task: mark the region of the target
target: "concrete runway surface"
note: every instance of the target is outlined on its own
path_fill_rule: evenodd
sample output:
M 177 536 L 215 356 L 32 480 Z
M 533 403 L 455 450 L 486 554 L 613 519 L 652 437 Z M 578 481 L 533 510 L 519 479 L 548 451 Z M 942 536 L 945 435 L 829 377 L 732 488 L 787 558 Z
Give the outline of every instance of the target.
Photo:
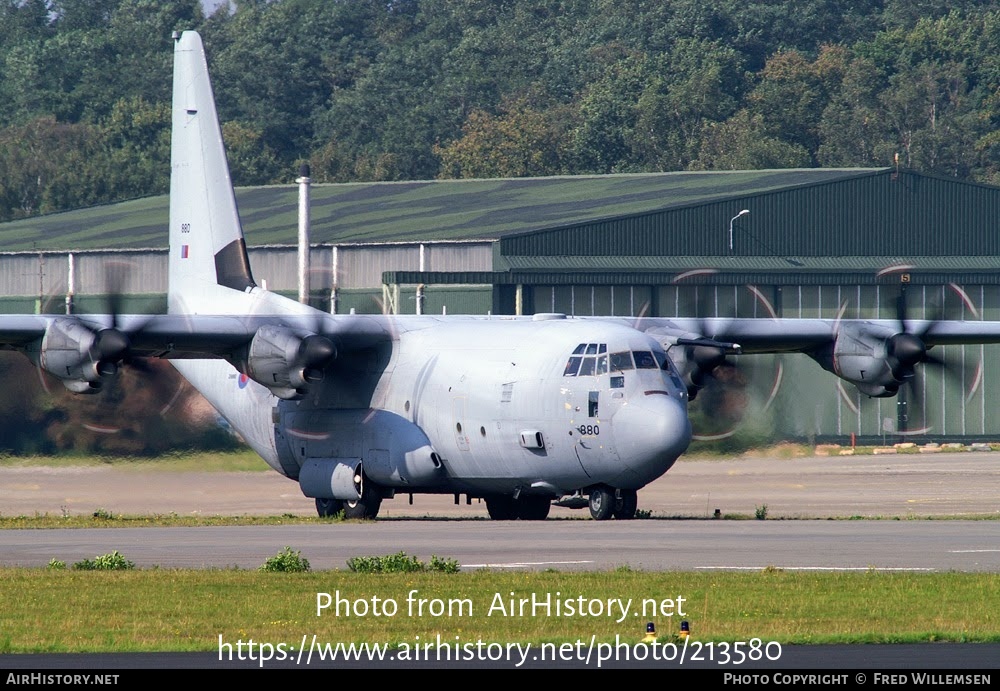
M 718 508 L 722 514 L 754 515 L 756 508 L 766 505 L 768 518 L 887 517 L 955 516 L 977 514 L 1000 515 L 1000 453 L 965 453 L 803 458 L 792 459 L 754 458 L 679 461 L 668 473 L 639 492 L 639 509 L 651 511 L 654 517 L 708 518 Z M 302 495 L 297 484 L 272 471 L 235 473 L 217 472 L 206 473 L 159 471 L 154 461 L 134 467 L 26 468 L 11 464 L 0 467 L 0 516 L 86 514 L 102 509 L 117 514 L 244 515 L 315 515 L 314 502 Z M 416 495 L 412 507 L 404 494 L 383 502 L 379 518 L 432 517 L 486 517 L 485 504 L 456 505 L 452 496 Z M 588 513 L 555 507 L 549 517 L 586 517 Z
M 349 556 L 406 551 L 427 560 L 434 553 L 458 559 L 465 568 L 592 570 L 626 565 L 647 570 L 759 569 L 768 566 L 802 569 L 866 569 L 1000 571 L 1000 520 L 956 520 L 957 516 L 997 515 L 1000 510 L 1000 454 L 960 453 L 929 455 L 683 461 L 662 478 L 640 492 L 640 506 L 661 520 L 593 522 L 586 512 L 555 508 L 547 522 L 488 522 L 484 504 L 455 505 L 452 497 L 417 496 L 412 507 L 404 495 L 385 502 L 379 520 L 369 523 L 212 528 L 142 528 L 4 531 L 0 563 L 42 566 L 54 557 L 69 562 L 118 549 L 141 566 L 255 567 L 286 545 L 294 545 L 318 568 L 343 568 Z M 313 513 L 313 502 L 301 495 L 296 484 L 273 473 L 177 473 L 129 468 L 55 469 L 3 468 L 0 472 L 0 511 L 5 515 L 88 513 L 100 508 L 113 513 L 166 513 L 215 515 Z M 765 504 L 768 520 L 712 520 L 713 510 L 750 517 Z M 949 520 L 773 520 L 869 517 L 911 519 L 929 516 L 953 518 Z

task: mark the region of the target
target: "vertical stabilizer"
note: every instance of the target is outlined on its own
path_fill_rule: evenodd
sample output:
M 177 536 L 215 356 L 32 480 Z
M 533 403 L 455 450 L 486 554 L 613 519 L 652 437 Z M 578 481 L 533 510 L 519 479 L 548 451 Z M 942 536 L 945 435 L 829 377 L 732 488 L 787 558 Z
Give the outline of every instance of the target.
M 195 313 L 220 312 L 222 305 L 237 305 L 231 291 L 245 292 L 254 287 L 231 181 L 202 42 L 198 32 L 187 31 L 175 37 L 172 118 L 170 208 L 169 311 Z

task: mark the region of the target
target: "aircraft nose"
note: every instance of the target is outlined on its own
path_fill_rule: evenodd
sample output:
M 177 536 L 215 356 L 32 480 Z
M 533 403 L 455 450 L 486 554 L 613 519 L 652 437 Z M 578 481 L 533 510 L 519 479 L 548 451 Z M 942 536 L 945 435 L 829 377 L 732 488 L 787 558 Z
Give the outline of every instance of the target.
M 662 475 L 687 448 L 691 440 L 691 429 L 685 402 L 664 392 L 654 391 L 633 399 L 616 413 L 613 420 L 614 439 L 620 460 L 636 473 L 650 481 Z

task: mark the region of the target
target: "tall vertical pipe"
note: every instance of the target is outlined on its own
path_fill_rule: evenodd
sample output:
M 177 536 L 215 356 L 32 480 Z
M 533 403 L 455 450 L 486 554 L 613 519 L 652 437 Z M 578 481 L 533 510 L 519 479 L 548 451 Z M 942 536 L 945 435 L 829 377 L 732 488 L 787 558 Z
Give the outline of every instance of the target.
M 298 208 L 299 212 L 298 227 L 298 302 L 305 304 L 309 304 L 310 242 L 309 234 L 310 230 L 310 169 L 307 163 L 300 166 L 300 175 L 296 180 L 299 186 L 299 203 Z
M 73 305 L 75 290 L 75 262 L 73 253 L 71 251 L 68 255 L 67 286 L 67 293 L 65 297 L 65 314 L 70 315 L 73 311 Z

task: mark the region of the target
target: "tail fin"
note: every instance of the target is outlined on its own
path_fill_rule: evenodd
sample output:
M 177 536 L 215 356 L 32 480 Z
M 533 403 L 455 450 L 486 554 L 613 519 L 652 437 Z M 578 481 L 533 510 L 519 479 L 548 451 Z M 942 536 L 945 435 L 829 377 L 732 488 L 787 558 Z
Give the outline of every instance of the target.
M 202 42 L 198 32 L 187 31 L 175 37 L 173 86 L 169 241 L 169 311 L 173 313 L 222 312 L 220 306 L 232 302 L 232 290 L 245 292 L 255 286 L 251 272 L 231 181 Z

